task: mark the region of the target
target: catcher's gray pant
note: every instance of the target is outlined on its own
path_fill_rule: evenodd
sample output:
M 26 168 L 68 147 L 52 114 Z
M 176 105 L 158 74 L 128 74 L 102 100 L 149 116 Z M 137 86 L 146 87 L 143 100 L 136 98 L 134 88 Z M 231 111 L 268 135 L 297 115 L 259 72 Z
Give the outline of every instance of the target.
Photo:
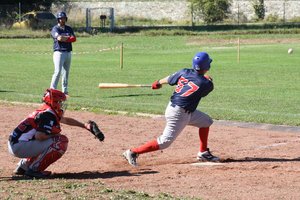
M 159 149 L 164 149 L 170 146 L 171 144 L 177 137 L 187 125 L 196 126 L 194 127 L 202 128 L 211 126 L 213 122 L 213 120 L 206 114 L 198 110 L 195 110 L 195 111 L 191 113 L 180 107 L 171 105 L 171 101 L 167 107 L 165 112 L 166 124 L 163 134 L 158 137 L 157 141 L 159 145 Z
M 66 136 L 62 135 L 57 135 L 57 136 L 41 141 L 36 140 L 24 141 L 19 141 L 18 143 L 12 144 L 12 142 L 8 141 L 8 149 L 11 154 L 16 157 L 22 158 L 19 163 L 18 166 L 26 170 L 30 168 L 36 171 L 45 169 L 51 164 L 61 157 L 67 149 L 68 144 L 68 140 Z M 30 157 L 31 161 L 28 160 Z
M 54 69 L 54 74 L 53 74 L 51 83 L 50 88 L 58 89 L 57 88 L 57 87 L 59 80 L 61 73 L 62 75 L 62 92 L 66 94 L 68 94 L 68 80 L 71 62 L 71 57 L 72 53 L 70 52 L 65 52 L 55 51 L 53 55 Z
M 10 140 L 9 142 L 8 140 L 8 149 L 10 153 L 16 157 L 23 158 L 33 157 L 38 155 L 40 154 L 48 148 L 53 142 L 52 138 L 49 138 L 49 139 L 42 141 L 35 140 L 27 141 L 21 141 L 15 144 L 11 144 Z

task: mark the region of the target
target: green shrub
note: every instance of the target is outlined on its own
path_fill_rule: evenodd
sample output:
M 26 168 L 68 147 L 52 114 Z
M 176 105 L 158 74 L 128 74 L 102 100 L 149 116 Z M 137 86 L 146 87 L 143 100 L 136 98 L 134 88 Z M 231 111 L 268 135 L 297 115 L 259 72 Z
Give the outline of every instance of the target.
M 271 14 L 267 16 L 265 20 L 267 22 L 283 22 L 283 20 L 278 17 L 280 16 L 273 14 Z
M 264 0 L 254 0 L 253 2 L 253 6 L 255 13 L 257 17 L 257 20 L 263 20 L 265 17 L 265 11 Z
M 300 17 L 294 17 L 288 20 L 291 22 L 298 22 L 299 24 L 300 20 Z
M 228 14 L 230 13 L 229 9 L 231 4 L 231 0 L 189 0 L 191 3 L 192 8 L 194 13 L 199 17 L 203 19 L 203 21 L 207 24 L 212 24 L 218 22 L 220 22 L 227 18 L 228 18 Z

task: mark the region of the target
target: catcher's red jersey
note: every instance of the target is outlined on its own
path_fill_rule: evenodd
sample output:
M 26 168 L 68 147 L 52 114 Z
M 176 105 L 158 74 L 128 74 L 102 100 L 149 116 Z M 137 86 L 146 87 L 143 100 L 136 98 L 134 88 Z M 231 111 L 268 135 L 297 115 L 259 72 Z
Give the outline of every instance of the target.
M 35 138 L 35 133 L 38 131 L 42 132 L 49 135 L 52 134 L 57 134 L 61 132 L 60 122 L 56 116 L 55 112 L 49 107 L 45 107 L 44 109 L 38 110 L 35 111 L 22 121 L 20 123 L 14 130 L 12 134 L 12 141 L 15 143 L 19 141 L 25 141 L 34 140 Z

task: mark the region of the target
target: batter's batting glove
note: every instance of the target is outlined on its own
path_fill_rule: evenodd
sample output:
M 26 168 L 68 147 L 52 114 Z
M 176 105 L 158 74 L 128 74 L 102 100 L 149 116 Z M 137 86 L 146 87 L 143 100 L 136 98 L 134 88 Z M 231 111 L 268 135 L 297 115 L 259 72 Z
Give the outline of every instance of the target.
M 101 141 L 104 141 L 105 137 L 101 130 L 99 128 L 97 124 L 96 123 L 96 122 L 90 120 L 86 123 L 85 124 L 86 129 L 90 131 L 95 137 Z
M 162 86 L 162 84 L 160 84 L 159 80 L 156 80 L 156 81 L 152 83 L 152 89 L 160 89 Z

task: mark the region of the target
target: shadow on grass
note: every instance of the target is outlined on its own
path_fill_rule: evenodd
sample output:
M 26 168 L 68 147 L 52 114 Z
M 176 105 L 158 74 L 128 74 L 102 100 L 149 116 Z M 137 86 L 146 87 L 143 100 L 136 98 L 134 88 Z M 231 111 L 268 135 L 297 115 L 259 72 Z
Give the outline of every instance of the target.
M 118 95 L 106 97 L 101 97 L 104 98 L 119 98 L 128 97 L 132 97 L 147 96 L 160 96 L 163 94 L 127 94 L 125 95 Z
M 0 89 L 1 94 L 2 93 L 6 92 L 7 93 L 11 93 L 16 91 L 5 90 L 2 90 Z

